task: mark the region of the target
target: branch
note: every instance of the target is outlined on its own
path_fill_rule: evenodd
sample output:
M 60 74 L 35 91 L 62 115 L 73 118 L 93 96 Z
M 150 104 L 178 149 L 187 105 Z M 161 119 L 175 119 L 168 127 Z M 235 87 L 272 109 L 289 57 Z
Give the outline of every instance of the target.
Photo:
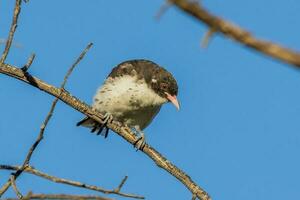
M 219 17 L 213 15 L 207 11 L 201 6 L 197 3 L 186 0 L 168 0 L 175 5 L 180 9 L 193 17 L 207 25 L 211 29 L 212 29 L 216 32 L 221 33 L 225 36 L 234 40 L 252 49 L 256 50 L 261 53 L 283 62 L 293 65 L 300 68 L 300 53 L 270 42 L 258 39 L 254 37 L 247 31 L 231 23 L 226 21 Z
M 29 58 L 26 64 L 21 68 L 24 72 L 28 71 L 29 68 L 34 60 L 35 56 L 34 52 Z
M 73 186 L 87 189 L 95 191 L 104 193 L 105 194 L 113 194 L 125 197 L 140 199 L 144 199 L 144 197 L 132 194 L 129 194 L 121 192 L 120 191 L 127 179 L 127 176 L 122 180 L 119 186 L 115 189 L 110 190 L 99 187 L 98 186 L 90 185 L 83 183 L 71 180 L 61 178 L 47 174 L 36 169 L 30 166 L 27 166 L 23 171 L 27 173 L 32 174 L 51 181 L 57 183 L 65 184 Z M 0 165 L 0 169 L 7 170 L 19 170 L 23 167 L 21 166 L 20 166 Z
M 45 82 L 27 73 L 25 73 L 21 70 L 9 64 L 2 64 L 0 67 L 0 72 L 9 76 L 20 80 L 41 90 L 49 94 L 58 98 L 65 103 L 75 109 L 91 118 L 100 123 L 104 121 L 103 120 L 104 116 L 98 112 L 94 110 L 89 106 L 63 89 L 60 89 Z M 210 198 L 208 194 L 198 185 L 184 172 L 168 160 L 151 146 L 146 144 L 142 151 L 151 159 L 155 162 L 157 166 L 165 170 L 169 173 L 176 178 L 190 190 L 192 194 L 195 194 L 199 199 L 204 200 L 209 200 Z M 137 139 L 134 133 L 127 127 L 116 121 L 112 121 L 107 124 L 108 127 L 128 142 L 133 145 Z
M 12 174 L 12 176 L 2 188 L 0 188 L 0 197 L 6 192 L 9 187 L 13 184 L 13 187 L 16 192 L 17 196 L 21 196 L 22 197 L 21 193 L 19 192 L 14 184 L 15 180 L 20 176 L 29 163 L 33 153 L 36 148 L 39 144 L 43 138 L 45 129 L 52 116 L 57 103 L 59 99 L 55 98 L 47 115 L 42 125 L 41 126 L 39 134 L 36 140 L 33 144 L 29 150 L 21 168 L 16 171 L 16 172 Z M 63 89 L 70 75 L 76 66 L 83 58 L 87 51 L 91 48 L 92 44 L 93 43 L 89 43 L 88 45 L 80 55 L 73 65 L 70 68 L 66 74 L 63 81 L 61 85 L 61 89 Z M 25 74 L 29 74 L 25 71 L 24 72 Z M 32 60 L 35 57 L 33 56 Z M 27 65 L 29 67 L 30 65 L 31 64 Z M 22 70 L 24 70 L 23 67 Z
M 71 200 L 113 200 L 110 198 L 104 198 L 104 197 L 88 195 L 88 196 L 79 195 L 75 195 L 57 194 L 32 194 L 26 199 L 40 199 L 38 200 L 45 199 L 47 200 L 51 199 L 62 200 L 62 199 Z
M 8 40 L 6 41 L 6 45 L 1 58 L 0 61 L 0 63 L 4 63 L 8 54 L 9 50 L 11 46 L 15 31 L 17 27 L 17 23 L 19 14 L 21 9 L 21 4 L 22 0 L 16 0 L 15 5 L 14 11 L 13 18 L 9 34 Z
M 11 175 L 10 180 L 11 184 L 13 188 L 13 189 L 20 200 L 21 198 L 22 200 L 23 196 L 20 192 L 16 185 L 15 180 L 15 176 L 13 175 Z
M 112 200 L 111 198 L 107 198 L 99 196 L 85 195 L 87 196 L 81 195 L 76 195 L 58 194 L 34 194 L 30 192 L 26 195 L 26 196 L 22 198 L 23 200 L 38 199 L 47 199 L 45 200 L 53 199 L 60 200 L 64 199 L 71 200 Z M 5 199 L 8 200 L 16 200 L 18 199 L 10 198 Z

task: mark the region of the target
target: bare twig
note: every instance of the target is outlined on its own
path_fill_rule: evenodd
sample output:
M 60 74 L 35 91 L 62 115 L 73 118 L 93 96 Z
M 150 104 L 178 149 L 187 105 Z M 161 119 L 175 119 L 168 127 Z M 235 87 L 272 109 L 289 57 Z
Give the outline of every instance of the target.
M 83 59 L 85 55 L 91 47 L 92 47 L 93 43 L 89 43 L 87 46 L 80 55 L 77 59 L 72 65 L 65 76 L 62 85 L 61 83 L 61 88 L 64 88 L 67 81 L 70 75 L 73 71 L 77 64 Z
M 11 65 L 7 64 L 2 64 L 0 67 L 0 73 L 13 77 L 33 86 L 53 96 L 58 97 L 62 101 L 75 109 L 91 118 L 100 123 L 104 117 L 102 114 L 96 111 L 86 104 L 75 97 L 71 95 L 66 91 L 55 87 L 37 78 L 25 73 L 21 70 Z M 183 184 L 194 194 L 201 200 L 209 200 L 210 198 L 208 194 L 198 185 L 183 171 L 173 164 L 157 151 L 149 145 L 145 145 L 142 151 L 160 167 L 165 170 L 180 181 Z M 115 132 L 124 139 L 133 145 L 137 139 L 134 133 L 127 127 L 116 121 L 112 121 L 107 124 L 108 128 L 109 128 Z
M 21 193 L 18 189 L 15 182 L 15 176 L 13 175 L 10 176 L 10 181 L 13 188 L 13 189 L 20 200 L 22 198 L 23 196 Z
M 281 61 L 295 66 L 300 68 L 300 53 L 270 42 L 258 39 L 254 37 L 247 31 L 231 23 L 224 20 L 219 17 L 213 15 L 207 11 L 201 6 L 198 3 L 187 0 L 170 0 L 171 2 L 183 11 L 197 19 L 205 24 L 209 27 L 214 27 L 215 31 L 221 33 L 225 36 L 234 40 L 261 53 Z
M 58 98 L 55 98 L 47 115 L 42 125 L 41 125 L 39 134 L 36 140 L 29 150 L 29 151 L 25 159 L 21 168 L 16 171 L 13 175 L 14 176 L 13 180 L 16 180 L 18 177 L 24 170 L 28 165 L 34 151 L 39 144 L 43 138 L 45 129 L 52 116 L 57 103 L 59 99 Z M 70 75 L 74 69 L 76 65 L 80 62 L 88 50 L 91 48 L 92 44 L 93 43 L 89 43 L 82 53 L 80 55 L 73 65 L 70 68 L 67 72 L 61 85 L 61 89 L 63 89 Z M 10 178 L 4 186 L 0 189 L 0 197 L 5 193 L 11 184 L 12 182 Z M 23 73 L 26 74 L 28 77 L 28 73 L 26 72 Z
M 49 200 L 49 199 L 60 200 L 64 199 L 71 200 L 113 200 L 110 198 L 103 197 L 99 196 L 85 195 L 76 195 L 58 194 L 34 194 L 31 192 L 30 191 L 27 195 L 22 198 L 23 200 L 40 199 L 40 200 L 44 199 Z M 5 199 L 8 200 L 16 200 L 18 199 L 10 198 Z
M 24 72 L 28 71 L 29 67 L 30 67 L 35 57 L 35 56 L 34 52 L 29 58 L 26 64 L 21 68 Z
M 8 40 L 6 42 L 5 48 L 3 52 L 2 56 L 0 60 L 0 63 L 4 63 L 8 54 L 9 50 L 11 46 L 15 31 L 17 27 L 18 18 L 21 8 L 21 4 L 22 0 L 16 0 L 14 10 L 13 18 L 11 26 L 9 33 Z
M 38 199 L 40 200 L 44 199 L 49 200 L 49 199 L 60 200 L 66 199 L 67 200 L 112 200 L 111 198 L 107 198 L 99 196 L 85 195 L 87 196 L 81 195 L 75 195 L 57 194 L 33 194 L 28 198 L 31 199 Z
M 119 192 L 122 188 L 128 178 L 128 176 L 125 176 L 122 180 L 119 185 L 114 191 Z
M 106 189 L 96 186 L 83 183 L 66 179 L 61 178 L 47 174 L 36 169 L 30 166 L 27 166 L 24 170 L 24 172 L 29 173 L 54 182 L 56 183 L 60 183 L 91 190 L 101 192 L 105 194 L 113 194 L 125 197 L 140 199 L 144 199 L 144 197 L 137 195 L 133 194 L 129 194 L 121 192 L 120 191 L 121 189 L 128 177 L 127 176 L 122 180 L 120 185 L 115 189 L 110 190 Z M 22 168 L 22 166 L 14 166 L 4 165 L 0 165 L 0 171 L 1 169 L 8 170 L 18 170 Z

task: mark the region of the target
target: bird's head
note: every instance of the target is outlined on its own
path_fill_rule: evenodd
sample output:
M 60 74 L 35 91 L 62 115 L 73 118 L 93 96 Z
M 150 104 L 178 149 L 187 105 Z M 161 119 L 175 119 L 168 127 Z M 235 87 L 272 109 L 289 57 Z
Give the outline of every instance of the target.
M 162 68 L 160 68 L 157 73 L 153 76 L 151 81 L 152 85 L 152 87 L 159 95 L 160 96 L 166 99 L 166 101 L 171 102 L 179 111 L 180 107 L 179 103 L 177 99 L 178 90 L 178 86 L 176 81 L 172 74 Z

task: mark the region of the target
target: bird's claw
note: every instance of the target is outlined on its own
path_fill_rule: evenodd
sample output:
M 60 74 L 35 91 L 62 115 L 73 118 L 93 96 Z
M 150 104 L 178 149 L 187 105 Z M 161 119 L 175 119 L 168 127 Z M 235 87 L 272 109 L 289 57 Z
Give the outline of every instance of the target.
M 97 133 L 97 135 L 101 134 L 102 135 L 106 138 L 107 138 L 109 131 L 109 127 L 108 129 L 107 124 L 111 122 L 113 120 L 113 116 L 109 113 L 106 113 L 104 116 L 104 118 L 101 124 L 99 123 L 95 125 L 91 131 L 92 133 L 96 131 L 97 130 L 98 130 Z M 103 130 L 105 127 L 105 131 L 103 134 Z
M 144 148 L 146 144 L 146 140 L 145 135 L 143 132 L 139 131 L 138 134 L 139 132 L 139 136 L 137 140 L 135 141 L 134 146 L 137 152 L 139 150 L 143 150 L 143 148 Z

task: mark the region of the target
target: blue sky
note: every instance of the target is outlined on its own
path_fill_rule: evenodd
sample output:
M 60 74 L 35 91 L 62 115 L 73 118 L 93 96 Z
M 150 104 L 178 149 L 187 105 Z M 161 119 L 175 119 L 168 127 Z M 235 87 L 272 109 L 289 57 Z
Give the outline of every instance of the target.
M 7 61 L 12 64 L 22 66 L 33 51 L 37 54 L 29 73 L 57 86 L 60 85 L 66 71 L 89 42 L 93 42 L 94 46 L 75 70 L 66 86 L 69 92 L 90 104 L 95 91 L 103 81 L 113 66 L 125 60 L 137 58 L 150 59 L 167 68 L 178 79 L 181 109 L 178 113 L 172 105 L 165 105 L 151 125 L 145 130 L 148 143 L 185 171 L 215 199 L 229 199 L 234 200 L 297 199 L 300 195 L 299 185 L 300 117 L 299 71 L 285 64 L 272 60 L 219 35 L 214 36 L 207 49 L 200 48 L 200 42 L 207 29 L 203 25 L 174 8 L 169 9 L 158 22 L 154 17 L 164 1 L 159 0 L 147 1 L 136 0 L 128 1 L 106 1 L 100 0 L 80 1 L 31 1 L 27 4 L 23 4 L 15 40 Z M 45 172 L 58 176 L 108 188 L 116 186 L 125 175 L 130 176 L 123 191 L 143 195 L 149 199 L 190 199 L 191 195 L 187 189 L 167 173 L 159 168 L 141 152 L 136 152 L 129 143 L 114 134 L 110 134 L 107 140 L 89 133 L 87 129 L 75 127 L 76 122 L 84 116 L 60 102 L 55 111 L 54 116 L 46 130 L 45 137 L 32 158 L 32 165 Z M 0 123 L 0 164 L 21 164 L 30 146 L 37 136 L 41 124 L 50 107 L 53 98 L 31 87 L 5 76 L 1 74 L 0 79 L 1 118 Z M 299 50 L 300 42 L 299 14 L 300 2 L 295 0 L 271 0 L 259 1 L 215 0 L 202 2 L 210 11 L 247 29 L 259 37 L 274 41 Z M 25 174 L 18 179 L 17 184 L 22 192 L 53 193 L 98 194 L 94 192 L 53 183 Z M 5 38 L 9 29 L 14 1 L 0 1 L 0 38 Z M 0 171 L 0 185 L 4 183 L 10 175 L 7 171 Z M 12 197 L 14 194 L 11 189 L 6 195 Z

